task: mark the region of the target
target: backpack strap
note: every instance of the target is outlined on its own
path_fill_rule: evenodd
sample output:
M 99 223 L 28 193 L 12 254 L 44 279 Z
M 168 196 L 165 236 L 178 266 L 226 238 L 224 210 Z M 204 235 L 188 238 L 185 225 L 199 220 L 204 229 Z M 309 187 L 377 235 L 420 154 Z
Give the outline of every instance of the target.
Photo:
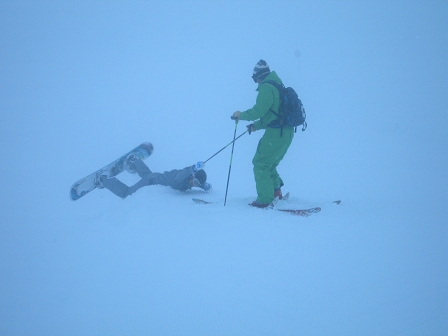
M 282 94 L 282 90 L 286 89 L 285 88 L 285 86 L 276 82 L 271 80 L 268 80 L 263 82 L 263 83 L 267 83 L 272 85 L 273 86 L 278 90 L 280 95 Z M 279 118 L 279 113 L 275 112 L 275 111 L 271 109 L 269 110 L 273 113 Z M 283 127 L 280 128 L 281 131 L 280 136 L 284 135 L 283 134 Z M 281 104 L 281 100 L 279 103 Z
M 270 80 L 266 81 L 263 83 L 268 83 L 275 87 L 279 92 L 280 96 L 281 95 L 283 90 L 285 90 L 285 86 L 282 84 L 280 84 L 274 81 Z M 278 113 L 276 113 L 271 109 L 272 112 L 274 112 L 274 114 L 278 116 Z M 281 100 L 280 103 L 281 105 Z
M 286 89 L 285 88 L 285 86 L 274 81 L 270 80 L 262 82 L 264 83 L 268 83 L 272 85 L 278 90 L 280 95 L 282 94 L 282 90 Z M 279 117 L 279 113 L 275 112 L 274 110 L 270 109 L 270 111 L 274 113 L 277 117 Z M 279 103 L 281 104 L 281 100 Z

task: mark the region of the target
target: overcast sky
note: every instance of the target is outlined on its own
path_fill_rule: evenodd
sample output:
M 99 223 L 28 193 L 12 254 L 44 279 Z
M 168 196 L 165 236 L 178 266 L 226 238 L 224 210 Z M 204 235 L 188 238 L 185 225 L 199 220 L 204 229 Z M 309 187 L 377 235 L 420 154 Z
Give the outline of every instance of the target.
M 447 9 L 446 1 L 227 1 L 0 1 L 0 8 L 0 124 L 1 154 L 5 163 L 1 168 L 7 181 L 0 195 L 14 201 L 23 200 L 17 184 L 43 183 L 48 188 L 56 188 L 51 194 L 63 193 L 72 182 L 106 164 L 143 141 L 153 142 L 155 150 L 152 168 L 156 170 L 179 168 L 207 158 L 228 143 L 233 133 L 232 112 L 252 108 L 257 94 L 251 76 L 256 61 L 263 58 L 287 85 L 296 89 L 306 108 L 309 127 L 293 145 L 292 149 L 313 160 L 305 175 L 317 172 L 322 183 L 344 181 L 344 188 L 349 188 L 348 180 L 366 168 L 383 161 L 390 172 L 411 166 L 415 171 L 405 179 L 418 179 L 421 173 L 426 175 L 426 184 L 447 185 L 443 172 L 446 167 L 447 137 Z M 251 178 L 250 158 L 255 146 L 254 137 L 242 139 L 235 155 L 241 164 L 241 171 Z M 229 159 L 218 157 L 209 170 L 222 177 Z M 29 191 L 40 193 L 41 185 Z M 242 122 L 238 132 L 245 130 Z

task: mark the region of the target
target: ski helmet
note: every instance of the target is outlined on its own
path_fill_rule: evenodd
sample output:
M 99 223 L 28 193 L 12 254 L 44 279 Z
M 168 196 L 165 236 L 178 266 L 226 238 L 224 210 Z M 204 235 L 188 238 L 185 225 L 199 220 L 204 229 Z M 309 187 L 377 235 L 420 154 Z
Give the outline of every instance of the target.
M 200 182 L 201 186 L 202 185 L 206 182 L 207 178 L 207 176 L 204 170 L 203 171 L 202 169 L 198 171 L 194 174 L 196 179 Z

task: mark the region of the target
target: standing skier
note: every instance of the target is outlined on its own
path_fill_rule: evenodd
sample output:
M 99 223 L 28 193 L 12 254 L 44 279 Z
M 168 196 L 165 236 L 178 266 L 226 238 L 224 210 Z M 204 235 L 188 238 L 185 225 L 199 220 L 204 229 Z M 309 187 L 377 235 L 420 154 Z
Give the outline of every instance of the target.
M 268 126 L 270 122 L 276 120 L 280 104 L 280 98 L 278 89 L 265 81 L 274 81 L 282 85 L 281 79 L 277 75 L 275 71 L 271 72 L 269 67 L 264 60 L 260 60 L 255 66 L 252 77 L 255 83 L 258 83 L 256 103 L 252 108 L 243 112 L 237 111 L 233 113 L 232 119 L 240 120 L 255 121 L 255 122 L 247 126 L 249 133 L 259 130 L 264 129 L 265 133 L 260 140 L 254 157 L 252 161 L 257 193 L 258 196 L 256 200 L 250 204 L 255 207 L 262 208 L 268 207 L 275 197 L 283 198 L 281 188 L 284 184 L 276 169 L 279 164 L 284 157 L 294 137 L 294 127 L 272 128 Z
M 196 187 L 200 188 L 206 191 L 210 189 L 211 185 L 207 182 L 206 183 L 207 176 L 204 170 L 204 163 L 200 162 L 180 170 L 173 170 L 162 173 L 153 173 L 144 162 L 135 156 L 131 155 L 126 162 L 128 172 L 133 173 L 137 172 L 141 179 L 134 185 L 129 187 L 114 177 L 110 177 L 106 174 L 99 174 L 96 179 L 96 184 L 98 188 L 105 188 L 123 199 L 132 194 L 142 187 L 157 184 L 167 186 L 177 190 L 184 191 Z

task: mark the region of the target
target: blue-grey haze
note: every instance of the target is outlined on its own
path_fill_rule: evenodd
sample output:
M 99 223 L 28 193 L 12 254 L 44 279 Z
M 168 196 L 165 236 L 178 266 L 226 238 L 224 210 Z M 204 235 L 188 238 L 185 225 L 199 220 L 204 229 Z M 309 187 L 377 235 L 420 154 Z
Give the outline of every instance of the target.
M 0 145 L 2 185 L 0 189 L 0 335 L 446 335 L 448 331 L 448 119 L 448 2 L 440 1 L 1 1 L 0 6 Z M 255 63 L 263 57 L 288 86 L 294 87 L 305 105 L 309 126 L 305 133 L 299 131 L 279 170 L 292 197 L 287 207 L 323 206 L 322 212 L 310 218 L 301 218 L 246 207 L 256 197 L 251 161 L 261 132 L 243 136 L 235 145 L 227 206 L 222 207 L 230 158 L 228 149 L 209 161 L 205 167 L 214 189 L 210 194 L 180 193 L 161 186 L 147 187 L 124 201 L 104 190 L 96 190 L 77 202 L 70 202 L 67 191 L 74 181 L 96 170 L 145 140 L 153 143 L 156 151 L 146 161 L 154 172 L 180 168 L 208 158 L 230 141 L 235 127 L 229 116 L 235 111 L 248 109 L 254 104 L 257 88 L 250 77 Z M 218 203 L 208 206 L 194 205 L 190 199 L 197 195 Z M 126 183 L 135 182 L 135 176 L 121 176 Z M 237 134 L 244 132 L 246 123 L 240 122 Z M 342 198 L 341 206 L 329 203 Z

